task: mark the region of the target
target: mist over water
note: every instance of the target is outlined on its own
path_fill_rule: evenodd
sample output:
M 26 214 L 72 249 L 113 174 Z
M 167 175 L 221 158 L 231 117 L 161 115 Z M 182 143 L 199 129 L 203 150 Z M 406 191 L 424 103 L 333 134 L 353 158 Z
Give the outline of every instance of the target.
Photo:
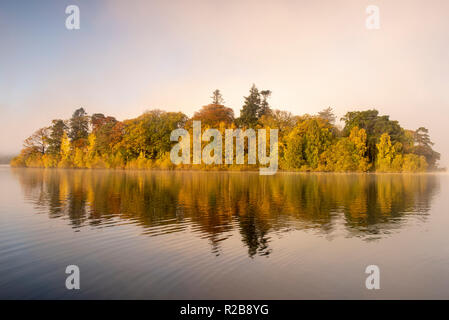
M 445 236 L 449 221 L 447 214 L 448 175 L 425 174 L 311 174 L 279 173 L 273 176 L 260 176 L 256 173 L 236 172 L 201 172 L 14 169 L 2 167 L 0 171 L 0 298 L 167 298 L 221 299 L 242 298 L 250 299 L 357 298 L 449 298 L 449 241 Z M 381 290 L 374 292 L 365 289 L 365 267 L 370 264 L 380 265 L 382 277 Z M 65 290 L 65 267 L 70 264 L 79 265 L 81 272 L 81 290 L 77 292 Z

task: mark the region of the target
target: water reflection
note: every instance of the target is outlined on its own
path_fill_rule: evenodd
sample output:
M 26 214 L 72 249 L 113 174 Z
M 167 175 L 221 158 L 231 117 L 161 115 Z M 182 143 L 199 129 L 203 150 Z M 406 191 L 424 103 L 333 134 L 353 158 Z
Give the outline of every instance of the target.
M 142 226 L 144 235 L 152 236 L 183 231 L 194 233 L 209 240 L 214 254 L 219 255 L 221 251 L 221 243 L 230 237 L 236 229 L 241 235 L 241 240 L 248 249 L 249 256 L 270 254 L 270 237 L 294 230 L 305 230 L 331 238 L 336 234 L 361 237 L 367 240 L 382 238 L 407 223 L 419 223 L 425 220 L 430 208 L 432 198 L 439 188 L 437 177 L 430 175 L 418 175 L 306 174 L 280 173 L 274 176 L 260 176 L 256 173 L 192 172 L 166 172 L 67 170 L 13 169 L 14 174 L 20 182 L 27 200 L 31 202 L 39 213 L 46 213 L 51 218 L 67 219 L 75 230 L 87 226 L 101 228 L 123 223 L 131 223 Z

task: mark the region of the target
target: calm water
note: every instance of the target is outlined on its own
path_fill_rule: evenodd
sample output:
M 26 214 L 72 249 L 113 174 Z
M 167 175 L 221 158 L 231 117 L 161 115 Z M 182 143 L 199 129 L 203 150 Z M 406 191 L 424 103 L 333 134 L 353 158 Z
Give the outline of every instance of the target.
M 0 166 L 0 298 L 61 298 L 234 299 L 375 298 L 449 298 L 449 175 L 399 175 L 311 174 L 278 173 L 274 176 L 260 176 L 256 173 L 198 172 L 135 172 L 68 170 L 14 169 Z M 79 265 L 81 272 L 81 291 L 68 291 L 65 287 L 65 267 L 72 264 Z M 365 288 L 365 267 L 371 264 L 379 265 L 381 273 L 381 290 L 370 291 Z

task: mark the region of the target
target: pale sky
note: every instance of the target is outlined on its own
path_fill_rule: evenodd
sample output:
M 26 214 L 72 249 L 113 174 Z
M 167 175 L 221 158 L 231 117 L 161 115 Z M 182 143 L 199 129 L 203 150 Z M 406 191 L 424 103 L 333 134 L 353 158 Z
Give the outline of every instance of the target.
M 400 122 L 403 127 L 413 130 L 423 125 L 429 129 L 437 151 L 442 153 L 441 165 L 449 165 L 449 142 L 446 137 L 449 125 L 449 0 L 322 0 L 318 1 L 208 0 L 157 1 L 87 0 L 21 1 L 1 0 L 0 7 L 0 154 L 20 151 L 23 140 L 39 127 L 46 126 L 55 118 L 69 118 L 75 109 L 82 106 L 90 114 L 99 112 L 114 116 L 120 120 L 137 116 L 147 109 L 159 108 L 169 111 L 181 111 L 190 116 L 202 106 L 209 103 L 212 91 L 217 88 L 222 91 L 227 106 L 233 108 L 237 116 L 252 82 L 260 89 L 271 89 L 271 106 L 297 114 L 313 114 L 331 105 L 339 117 L 348 111 L 374 108 Z M 67 30 L 65 8 L 72 4 L 80 6 L 81 30 Z M 380 30 L 368 30 L 365 26 L 368 5 L 377 5 L 380 10 Z

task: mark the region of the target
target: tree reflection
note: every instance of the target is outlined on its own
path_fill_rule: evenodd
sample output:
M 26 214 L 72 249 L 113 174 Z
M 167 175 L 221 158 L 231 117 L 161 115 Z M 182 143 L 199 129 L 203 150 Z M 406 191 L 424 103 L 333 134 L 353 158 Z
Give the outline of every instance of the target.
M 150 236 L 183 231 L 192 232 L 209 240 L 214 254 L 221 254 L 221 243 L 238 232 L 250 256 L 270 254 L 270 237 L 291 230 L 312 230 L 322 235 L 330 235 L 338 228 L 343 228 L 349 236 L 361 237 L 367 240 L 387 234 L 403 225 L 411 214 L 425 220 L 432 198 L 439 188 L 437 176 L 426 174 L 409 175 L 405 174 L 306 174 L 280 173 L 274 176 L 260 176 L 256 173 L 188 172 L 167 172 L 75 170 L 13 169 L 15 176 L 19 179 L 26 198 L 33 203 L 38 212 L 47 212 L 50 218 L 68 217 L 71 225 L 75 229 L 87 225 L 99 227 L 119 221 L 128 221 L 143 227 L 145 234 Z

